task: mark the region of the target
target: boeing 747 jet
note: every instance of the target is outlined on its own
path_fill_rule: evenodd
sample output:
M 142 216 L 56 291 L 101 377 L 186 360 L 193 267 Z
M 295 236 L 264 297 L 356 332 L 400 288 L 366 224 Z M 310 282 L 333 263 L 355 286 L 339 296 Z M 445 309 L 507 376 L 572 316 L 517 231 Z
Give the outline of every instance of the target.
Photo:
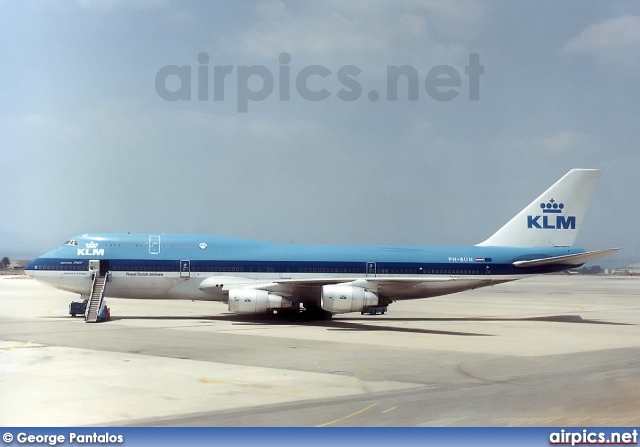
M 274 312 L 304 319 L 329 318 L 335 314 L 369 311 L 387 306 L 394 301 L 427 298 L 511 281 L 530 276 L 567 270 L 616 250 L 586 251 L 573 245 L 600 174 L 598 169 L 573 169 L 565 175 L 486 240 L 474 246 L 369 246 L 280 244 L 232 238 L 198 235 L 134 234 L 85 234 L 73 237 L 60 246 L 29 263 L 26 268 L 27 275 L 63 290 L 80 294 L 86 302 L 85 319 L 89 322 L 98 321 L 105 310 L 105 297 L 130 298 L 207 300 L 227 303 L 230 312 L 248 315 Z

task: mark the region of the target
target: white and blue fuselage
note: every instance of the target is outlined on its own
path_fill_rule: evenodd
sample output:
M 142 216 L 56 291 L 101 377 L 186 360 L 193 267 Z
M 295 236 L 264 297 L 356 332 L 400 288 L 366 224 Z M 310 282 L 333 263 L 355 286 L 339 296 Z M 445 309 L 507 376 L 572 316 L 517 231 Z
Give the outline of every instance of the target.
M 86 294 L 91 278 L 89 260 L 98 260 L 103 270 L 110 273 L 107 296 L 127 298 L 168 298 L 215 299 L 217 296 L 201 291 L 199 286 L 202 281 L 211 277 L 228 278 L 232 281 L 242 278 L 263 282 L 286 280 L 310 281 L 326 279 L 347 281 L 358 279 L 380 280 L 422 279 L 453 278 L 470 282 L 477 281 L 478 286 L 515 279 L 519 276 L 560 271 L 574 266 L 557 264 L 524 270 L 513 265 L 515 261 L 529 260 L 580 253 L 585 250 L 573 247 L 547 247 L 534 250 L 512 247 L 454 246 L 450 247 L 391 246 L 306 245 L 280 244 L 230 238 L 190 235 L 97 234 L 86 234 L 74 238 L 52 251 L 38 258 L 27 266 L 30 275 L 42 279 L 49 275 L 57 287 L 67 291 Z M 432 297 L 428 290 L 413 287 L 394 299 Z
M 358 311 L 371 306 L 386 305 L 395 300 L 426 298 L 510 281 L 527 276 L 566 270 L 613 251 L 588 252 L 572 246 L 599 174 L 598 170 L 572 170 L 484 242 L 474 246 L 373 246 L 281 244 L 231 238 L 199 235 L 131 234 L 86 234 L 74 237 L 59 247 L 37 258 L 26 267 L 27 274 L 61 289 L 87 296 L 96 275 L 106 277 L 105 296 L 122 298 L 193 299 L 229 302 L 229 310 L 241 313 L 257 313 L 279 309 L 317 308 L 332 313 Z

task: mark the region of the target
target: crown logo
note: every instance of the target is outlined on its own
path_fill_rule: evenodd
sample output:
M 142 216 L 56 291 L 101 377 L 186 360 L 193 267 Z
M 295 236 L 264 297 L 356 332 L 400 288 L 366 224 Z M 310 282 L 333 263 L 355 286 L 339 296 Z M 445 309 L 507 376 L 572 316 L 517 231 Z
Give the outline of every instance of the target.
M 563 207 L 564 209 L 564 204 L 562 203 L 557 203 L 553 198 L 547 203 L 541 203 L 540 205 L 540 209 L 541 207 L 543 213 L 555 213 L 557 214 L 562 213 Z
M 207 248 L 207 244 L 203 242 L 199 244 L 200 249 L 204 250 L 205 249 Z
M 90 242 L 85 244 L 86 248 L 92 248 L 90 249 L 96 248 L 98 247 L 98 243 L 97 243 L 93 241 Z

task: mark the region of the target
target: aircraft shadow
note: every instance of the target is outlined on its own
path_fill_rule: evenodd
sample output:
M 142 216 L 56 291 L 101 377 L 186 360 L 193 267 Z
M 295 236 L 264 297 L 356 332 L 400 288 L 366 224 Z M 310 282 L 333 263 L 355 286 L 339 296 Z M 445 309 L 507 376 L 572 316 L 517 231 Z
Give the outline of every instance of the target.
M 585 319 L 578 315 L 553 315 L 551 316 L 529 317 L 524 318 L 502 317 L 455 317 L 433 318 L 394 318 L 392 317 L 384 318 L 385 321 L 422 321 L 445 322 L 462 322 L 466 321 L 471 322 L 491 322 L 495 321 L 514 322 L 523 321 L 521 322 L 533 321 L 548 322 L 567 323 L 590 324 L 613 325 L 634 325 L 631 323 L 609 322 L 609 321 Z M 370 319 L 375 319 L 375 316 Z
M 409 328 L 381 326 L 364 323 L 354 320 L 349 321 L 337 319 L 327 320 L 299 321 L 289 321 L 280 316 L 273 315 L 247 316 L 235 315 L 209 316 L 180 316 L 176 317 L 166 316 L 146 316 L 142 317 L 132 316 L 122 316 L 112 317 L 112 321 L 125 320 L 195 320 L 218 321 L 233 322 L 238 325 L 253 326 L 261 325 L 266 326 L 289 326 L 293 325 L 309 327 L 309 326 L 322 327 L 335 331 L 365 331 L 414 333 L 448 335 L 467 336 L 494 336 L 491 334 L 471 333 L 452 331 L 445 331 L 414 328 Z M 364 321 L 373 322 L 374 318 L 364 320 Z M 389 321 L 389 319 L 382 320 L 378 318 L 378 321 Z
M 628 323 L 611 322 L 585 319 L 578 315 L 558 315 L 520 318 L 484 317 L 457 317 L 435 318 L 397 318 L 386 316 L 356 318 L 336 317 L 330 320 L 318 320 L 302 322 L 289 321 L 278 315 L 248 315 L 226 314 L 217 316 L 113 316 L 112 321 L 125 320 L 193 320 L 218 321 L 231 322 L 238 325 L 254 326 L 259 325 L 280 326 L 289 326 L 293 325 L 321 327 L 331 331 L 360 332 L 372 331 L 383 332 L 433 334 L 442 335 L 465 336 L 494 336 L 493 334 L 453 331 L 447 331 L 431 329 L 398 327 L 399 326 L 383 326 L 371 323 L 376 322 L 524 322 L 549 322 L 569 324 L 625 325 L 633 325 Z

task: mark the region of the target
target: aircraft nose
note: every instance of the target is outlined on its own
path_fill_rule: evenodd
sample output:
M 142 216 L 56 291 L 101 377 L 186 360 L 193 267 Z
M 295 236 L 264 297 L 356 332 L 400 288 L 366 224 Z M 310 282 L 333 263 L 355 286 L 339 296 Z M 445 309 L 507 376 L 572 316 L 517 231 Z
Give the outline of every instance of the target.
M 35 260 L 30 262 L 25 266 L 24 270 L 26 275 L 30 277 L 33 277 L 33 274 L 35 270 L 36 262 Z

